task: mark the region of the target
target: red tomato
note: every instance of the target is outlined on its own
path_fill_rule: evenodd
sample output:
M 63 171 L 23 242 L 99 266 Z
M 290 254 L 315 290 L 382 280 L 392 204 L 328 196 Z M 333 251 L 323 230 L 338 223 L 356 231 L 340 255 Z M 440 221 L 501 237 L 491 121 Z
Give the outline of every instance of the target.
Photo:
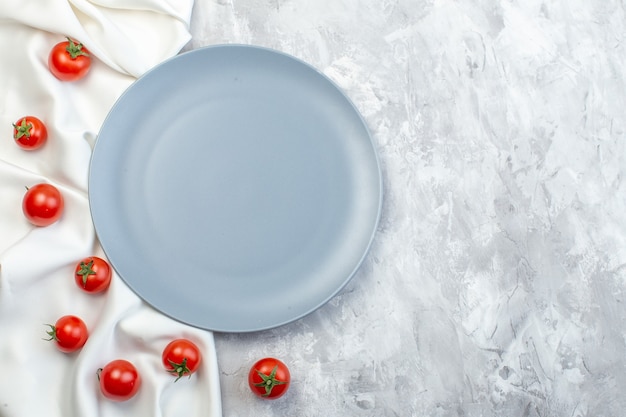
M 75 81 L 84 77 L 90 69 L 91 65 L 91 58 L 88 50 L 84 47 L 82 43 L 76 43 L 71 38 L 66 38 L 69 40 L 56 44 L 53 48 L 50 53 L 48 61 L 48 65 L 51 72 L 55 77 L 62 81 Z
M 125 401 L 133 397 L 139 390 L 141 383 L 141 377 L 134 365 L 126 360 L 118 359 L 110 362 L 103 368 L 98 369 L 97 374 L 101 391 L 105 397 L 115 401 Z
M 248 377 L 248 382 L 250 387 L 254 394 L 262 398 L 269 399 L 275 399 L 280 397 L 285 394 L 290 384 L 290 373 L 286 365 L 280 360 L 273 358 L 263 358 L 256 362 L 250 370 Z
M 185 375 L 191 376 L 199 367 L 201 360 L 201 354 L 199 348 L 192 342 L 186 339 L 177 339 L 170 342 L 165 348 L 162 353 L 162 362 L 166 370 L 172 374 L 177 376 L 175 382 Z
M 33 116 L 25 116 L 13 124 L 14 129 L 12 133 L 17 145 L 26 150 L 34 150 L 39 148 L 47 141 L 47 129 L 43 122 L 39 119 Z
M 78 286 L 86 292 L 91 293 L 98 293 L 107 289 L 110 284 L 112 276 L 112 271 L 109 265 L 104 259 L 93 256 L 84 259 L 77 264 L 75 270 L 75 281 Z
M 51 330 L 46 333 L 51 337 L 47 341 L 56 341 L 57 347 L 59 350 L 66 353 L 73 352 L 83 347 L 88 337 L 88 331 L 84 322 L 78 317 L 72 315 L 68 315 L 60 318 L 56 321 L 55 325 L 48 324 Z
M 64 207 L 64 200 L 62 195 L 57 188 L 50 184 L 42 183 L 34 186 L 30 187 L 24 196 L 22 204 L 23 213 L 27 219 L 35 226 L 47 226 L 55 222 L 61 217 Z

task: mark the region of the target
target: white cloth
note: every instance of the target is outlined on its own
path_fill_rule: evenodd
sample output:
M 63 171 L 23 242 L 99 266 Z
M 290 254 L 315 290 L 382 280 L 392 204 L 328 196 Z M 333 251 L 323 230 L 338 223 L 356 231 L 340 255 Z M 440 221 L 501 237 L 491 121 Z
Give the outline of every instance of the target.
M 98 295 L 85 294 L 74 284 L 73 275 L 75 264 L 89 255 L 104 256 L 97 240 L 89 212 L 87 188 L 88 169 L 92 146 L 107 113 L 115 101 L 136 78 L 158 63 L 176 54 L 189 40 L 189 25 L 193 0 L 1 0 L 0 7 L 0 333 L 0 368 L 4 370 L 0 383 L 0 415 L 4 417 L 143 416 L 157 417 L 196 416 L 211 417 L 221 415 L 219 380 L 212 333 L 184 325 L 162 315 L 143 302 L 115 274 L 109 291 Z M 26 186 L 47 181 L 57 186 L 65 197 L 65 211 L 59 222 L 47 227 L 31 226 L 22 214 L 21 203 Z M 144 381 L 138 395 L 127 402 L 117 403 L 101 397 L 96 376 L 96 369 L 119 357 L 135 363 Z M 58 81 L 47 69 L 48 51 L 67 36 L 82 42 L 94 57 L 90 73 L 81 81 L 70 83 Z M 161 366 L 161 352 L 169 340 L 186 336 L 202 348 L 203 362 L 197 373 L 176 382 Z M 45 323 L 52 323 L 65 314 L 79 315 L 89 327 L 90 337 L 82 350 L 73 354 L 60 353 L 52 343 L 42 340 L 46 335 Z M 49 137 L 42 149 L 29 152 L 17 147 L 12 136 L 12 123 L 27 115 L 37 116 L 47 125 Z

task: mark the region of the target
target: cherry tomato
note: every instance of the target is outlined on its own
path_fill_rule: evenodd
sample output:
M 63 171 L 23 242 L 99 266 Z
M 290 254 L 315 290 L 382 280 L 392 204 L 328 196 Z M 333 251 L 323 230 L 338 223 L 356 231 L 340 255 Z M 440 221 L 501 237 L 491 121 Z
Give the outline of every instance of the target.
M 133 397 L 138 391 L 141 385 L 141 377 L 134 365 L 128 361 L 123 359 L 118 359 L 110 362 L 102 368 L 98 369 L 97 374 L 101 391 L 106 398 L 116 401 L 125 401 Z
M 249 386 L 253 393 L 261 398 L 270 399 L 276 399 L 285 394 L 290 384 L 290 373 L 286 365 L 280 360 L 273 358 L 263 358 L 256 362 L 250 370 L 248 377 Z
M 77 264 L 75 270 L 75 282 L 83 291 L 90 293 L 98 293 L 106 290 L 110 284 L 112 276 L 112 271 L 108 263 L 104 259 L 93 256 L 84 259 Z
M 48 65 L 51 72 L 55 77 L 62 81 L 75 81 L 84 77 L 90 69 L 91 65 L 91 58 L 88 50 L 84 47 L 82 43 L 78 43 L 71 39 L 67 38 L 69 40 L 56 44 L 53 48 L 50 53 L 48 61 Z
M 34 226 L 47 226 L 55 222 L 61 217 L 64 207 L 64 200 L 62 195 L 58 189 L 50 184 L 42 183 L 33 186 L 29 188 L 23 198 L 22 207 L 25 216 Z
M 71 315 L 67 315 L 58 319 L 54 325 L 47 324 L 51 329 L 47 333 L 50 339 L 44 339 L 50 341 L 56 341 L 57 348 L 61 351 L 67 353 L 73 352 L 83 347 L 88 338 L 88 331 L 84 322 L 78 317 Z
M 13 136 L 17 145 L 26 150 L 34 150 L 39 148 L 46 142 L 48 134 L 47 133 L 47 128 L 41 120 L 33 116 L 25 116 L 13 124 Z
M 166 370 L 172 374 L 177 376 L 175 382 L 185 375 L 189 376 L 197 370 L 200 364 L 202 358 L 199 348 L 192 342 L 186 339 L 177 339 L 170 342 L 165 348 L 162 353 L 162 362 Z

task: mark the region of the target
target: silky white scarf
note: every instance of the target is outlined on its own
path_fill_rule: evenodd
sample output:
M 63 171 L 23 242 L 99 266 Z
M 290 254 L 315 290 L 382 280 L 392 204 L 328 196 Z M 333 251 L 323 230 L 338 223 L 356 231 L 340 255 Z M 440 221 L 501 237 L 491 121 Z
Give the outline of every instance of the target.
M 79 291 L 73 280 L 74 267 L 82 258 L 94 255 L 104 257 L 96 237 L 90 215 L 87 185 L 90 155 L 100 127 L 113 103 L 131 83 L 148 69 L 178 53 L 189 40 L 189 29 L 193 0 L 1 0 L 0 11 L 0 367 L 4 372 L 0 382 L 0 415 L 4 417 L 98 417 L 127 415 L 153 417 L 195 416 L 212 417 L 221 415 L 219 381 L 212 333 L 187 326 L 166 317 L 146 305 L 115 275 L 108 291 L 97 296 Z M 46 227 L 36 227 L 27 222 L 20 208 L 25 188 L 41 182 L 52 183 L 64 194 L 65 210 L 59 222 Z M 49 72 L 47 64 L 49 50 L 67 36 L 82 42 L 93 56 L 92 69 L 85 79 L 75 82 L 60 82 Z M 118 358 L 132 361 L 142 375 L 142 386 L 138 394 L 129 401 L 118 403 L 105 399 L 99 391 L 95 370 Z M 164 370 L 161 361 L 161 351 L 170 340 L 182 337 L 191 339 L 202 349 L 203 361 L 198 373 L 174 383 L 174 378 Z M 51 342 L 46 342 L 46 325 L 67 314 L 77 315 L 85 321 L 91 333 L 86 345 L 75 354 L 60 353 Z M 14 144 L 12 123 L 27 115 L 37 116 L 46 124 L 49 138 L 40 150 L 26 151 Z

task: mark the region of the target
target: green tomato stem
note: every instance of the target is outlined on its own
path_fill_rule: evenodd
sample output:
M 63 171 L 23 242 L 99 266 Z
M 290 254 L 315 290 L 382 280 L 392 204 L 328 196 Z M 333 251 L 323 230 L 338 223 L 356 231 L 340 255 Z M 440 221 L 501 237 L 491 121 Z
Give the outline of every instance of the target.
M 81 43 L 75 43 L 71 38 L 67 37 L 67 39 L 69 43 L 66 47 L 66 51 L 70 54 L 71 59 L 75 59 L 79 56 L 89 56 L 89 54 L 88 54 L 82 50 L 83 48 L 83 44 Z
M 274 387 L 278 385 L 282 385 L 288 382 L 276 379 L 276 375 L 278 368 L 277 364 L 273 369 L 271 373 L 267 375 L 255 369 L 257 373 L 262 380 L 263 381 L 254 385 L 258 387 L 265 387 L 265 393 L 261 395 L 264 397 L 269 397 Z
M 172 374 L 178 375 L 174 382 L 176 382 L 186 374 L 188 374 L 190 379 L 191 377 L 191 371 L 187 366 L 187 358 L 183 358 L 183 360 L 181 363 L 177 363 L 172 361 L 168 359 L 168 361 L 170 365 L 173 369 L 168 371 Z
M 16 129 L 16 133 L 13 137 L 17 140 L 25 136 L 25 137 L 29 138 L 30 136 L 30 130 L 31 130 L 33 126 L 31 124 L 27 123 L 26 118 L 23 118 L 19 126 L 13 123 L 13 127 Z

